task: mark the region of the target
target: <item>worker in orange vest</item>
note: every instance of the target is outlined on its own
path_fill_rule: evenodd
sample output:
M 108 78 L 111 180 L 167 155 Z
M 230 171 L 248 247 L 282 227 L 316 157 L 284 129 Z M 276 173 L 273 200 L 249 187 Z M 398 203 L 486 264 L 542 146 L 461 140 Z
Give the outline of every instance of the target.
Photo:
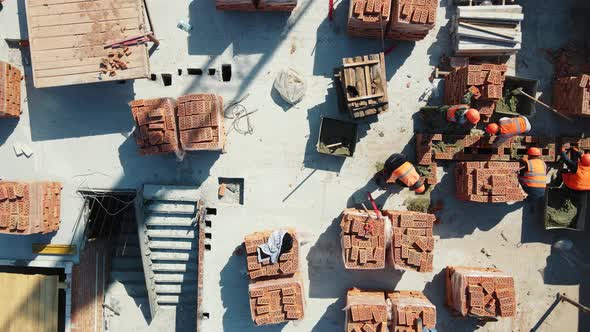
M 446 117 L 447 121 L 451 123 L 455 123 L 461 125 L 465 125 L 468 121 L 472 125 L 476 125 L 480 120 L 480 115 L 479 111 L 473 108 L 466 104 L 459 104 L 461 105 L 456 105 L 449 107 L 446 111 Z
M 495 135 L 498 137 L 496 142 L 494 144 L 498 145 L 510 138 L 514 136 L 525 134 L 531 130 L 531 125 L 529 121 L 526 117 L 522 116 L 518 116 L 513 118 L 504 117 L 499 119 L 498 123 L 491 123 L 486 126 L 486 132 L 490 135 Z
M 521 168 L 520 166 L 519 180 L 524 190 L 531 198 L 540 199 L 544 198 L 545 194 L 547 179 L 547 164 L 541 159 L 542 151 L 536 147 L 532 147 L 527 150 L 527 155 L 520 160 Z
M 575 147 L 567 149 L 562 146 L 561 152 L 561 156 L 567 167 L 570 172 L 562 174 L 564 184 L 570 189 L 578 191 L 590 191 L 590 154 L 582 153 Z M 571 159 L 567 156 L 566 151 L 570 150 Z
M 394 153 L 386 161 L 382 173 L 384 182 L 389 183 L 394 182 L 403 187 L 407 187 L 411 190 L 419 194 L 424 193 L 426 189 L 423 180 L 416 170 L 413 164 L 409 162 L 404 154 Z

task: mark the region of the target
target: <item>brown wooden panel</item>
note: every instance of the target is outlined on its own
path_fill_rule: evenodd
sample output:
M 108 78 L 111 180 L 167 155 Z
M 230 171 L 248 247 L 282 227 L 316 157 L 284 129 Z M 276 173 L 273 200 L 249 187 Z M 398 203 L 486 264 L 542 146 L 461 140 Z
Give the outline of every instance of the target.
M 102 80 L 98 80 L 98 72 L 63 76 L 35 78 L 35 87 L 39 88 L 57 86 L 91 83 L 96 82 L 113 81 L 131 79 L 140 78 L 144 78 L 148 76 L 148 70 L 144 67 L 120 71 L 118 71 L 116 76 L 110 77 L 104 75 Z
M 36 27 L 53 26 L 83 23 L 109 21 L 115 19 L 122 19 L 139 17 L 140 13 L 137 8 L 125 8 L 121 9 L 101 10 L 95 11 L 91 11 L 79 13 L 74 13 L 57 15 L 43 16 L 29 17 L 28 21 L 29 27 Z
M 91 46 L 103 46 L 107 43 L 121 40 L 140 35 L 143 33 L 138 29 L 133 30 L 127 30 L 123 32 L 119 31 L 111 31 L 104 33 L 91 33 L 80 35 L 43 38 L 35 38 L 31 40 L 31 47 L 37 51 L 70 48 L 75 48 Z
M 30 7 L 29 10 L 29 14 L 31 17 L 52 15 L 57 15 L 71 13 L 111 9 L 130 8 L 136 8 L 137 4 L 137 0 L 121 0 L 117 1 L 90 1 L 73 3 L 55 4 L 51 4 L 46 6 Z
M 40 61 L 36 62 L 35 69 L 37 72 L 41 72 L 47 69 L 53 69 L 71 67 L 83 66 L 94 65 L 98 67 L 104 57 L 100 56 L 101 57 L 91 57 L 79 59 L 74 59 L 54 61 Z M 125 62 L 130 63 L 143 63 L 145 56 L 145 50 L 140 50 L 142 51 L 133 52 L 130 56 L 125 58 Z
M 139 29 L 140 25 L 140 21 L 136 18 L 131 18 L 129 19 L 123 19 L 104 22 L 82 23 L 71 25 L 65 25 L 46 27 L 38 27 L 30 28 L 30 39 L 35 38 L 55 37 L 60 36 L 82 35 L 88 33 L 98 33 L 110 31 L 122 31 L 130 29 Z

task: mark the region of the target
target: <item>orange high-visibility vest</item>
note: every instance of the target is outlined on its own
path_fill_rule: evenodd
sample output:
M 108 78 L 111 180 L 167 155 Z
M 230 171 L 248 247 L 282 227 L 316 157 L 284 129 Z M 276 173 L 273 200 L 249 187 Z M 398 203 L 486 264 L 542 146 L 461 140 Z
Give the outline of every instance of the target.
M 523 186 L 533 187 L 538 188 L 546 188 L 546 171 L 547 173 L 546 165 L 544 161 L 538 158 L 534 159 L 527 160 L 527 168 L 522 176 L 519 177 L 520 180 Z
M 590 166 L 584 166 L 578 161 L 578 168 L 576 173 L 567 173 L 563 174 L 563 180 L 565 185 L 569 188 L 574 190 L 583 191 L 590 191 Z
M 465 104 L 461 104 L 459 105 L 452 106 L 447 110 L 446 117 L 447 121 L 452 122 L 454 123 L 458 121 L 456 117 L 456 112 L 459 110 L 466 110 L 470 108 L 470 106 Z
M 405 162 L 399 167 L 393 171 L 393 175 L 405 184 L 412 190 L 414 190 L 422 186 L 423 184 L 421 180 L 419 175 L 415 169 L 415 167 L 409 162 Z
M 521 117 L 515 117 L 515 118 L 500 120 L 498 124 L 500 128 L 500 135 L 508 136 L 512 136 L 522 134 L 527 131 L 527 124 L 525 118 Z

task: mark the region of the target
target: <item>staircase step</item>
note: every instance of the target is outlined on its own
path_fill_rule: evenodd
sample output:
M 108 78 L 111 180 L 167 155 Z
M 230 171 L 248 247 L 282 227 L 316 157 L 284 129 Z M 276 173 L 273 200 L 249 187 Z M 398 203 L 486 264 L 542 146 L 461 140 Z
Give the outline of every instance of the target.
M 177 304 L 182 302 L 183 303 L 189 303 L 196 302 L 196 296 L 192 297 L 193 296 L 189 296 L 167 295 L 158 295 L 156 298 L 156 302 L 159 304 Z
M 149 241 L 148 245 L 150 249 L 161 249 L 182 250 L 190 250 L 196 248 L 196 243 L 188 241 Z
M 196 271 L 197 267 L 197 263 L 191 264 L 182 264 L 162 263 L 156 263 L 151 265 L 154 272 L 162 271 L 167 272 L 179 272 L 192 271 Z
M 197 289 L 196 284 L 192 283 L 187 283 L 185 284 L 156 284 L 155 290 L 157 294 L 180 294 L 182 293 L 184 297 L 188 294 L 193 293 L 196 295 Z
M 185 274 L 179 273 L 170 274 L 164 273 L 157 273 L 154 277 L 156 283 L 181 283 L 186 281 L 189 282 L 195 282 L 197 278 L 197 274 L 195 273 L 183 273 Z
M 159 201 L 150 202 L 146 207 L 149 212 L 154 213 L 164 213 L 179 214 L 194 215 L 196 212 L 196 207 L 194 203 L 166 203 Z
M 159 226 L 176 226 L 189 227 L 194 225 L 193 219 L 189 217 L 166 217 L 150 215 L 146 218 L 145 223 L 148 227 Z
M 149 229 L 147 232 L 148 237 L 153 238 L 174 238 L 187 239 L 191 239 L 195 238 L 195 234 L 194 230 L 188 230 L 166 229 Z
M 193 252 L 188 252 L 184 251 L 186 252 L 153 252 L 150 254 L 150 258 L 152 261 L 161 260 L 176 261 L 180 261 L 187 262 L 187 261 L 196 259 L 196 254 Z

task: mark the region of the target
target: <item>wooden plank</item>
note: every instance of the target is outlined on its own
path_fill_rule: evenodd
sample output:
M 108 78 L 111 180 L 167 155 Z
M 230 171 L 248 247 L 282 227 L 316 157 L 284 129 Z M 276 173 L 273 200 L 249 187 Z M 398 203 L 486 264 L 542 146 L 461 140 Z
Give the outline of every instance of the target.
M 181 186 L 170 186 L 148 185 L 144 185 L 144 191 L 143 195 L 144 199 L 149 200 L 172 201 L 192 202 L 196 203 L 201 197 L 201 191 L 195 187 Z
M 379 63 L 379 61 L 377 60 L 365 60 L 367 61 L 355 62 L 348 62 L 343 64 L 344 68 L 348 68 L 357 66 L 361 66 L 375 64 Z
M 57 61 L 56 60 L 44 61 L 37 61 L 35 64 L 35 70 L 40 72 L 47 69 L 67 68 L 72 67 L 84 66 L 93 65 L 98 68 L 104 56 L 98 57 L 93 57 L 78 59 L 61 60 Z M 145 56 L 144 52 L 133 52 L 130 56 L 125 58 L 126 62 L 131 64 L 138 63 L 143 63 L 143 58 L 147 57 Z
M 461 19 L 489 20 L 494 21 L 498 20 L 499 21 L 508 21 L 519 22 L 524 19 L 524 14 L 497 13 L 481 12 L 467 12 L 463 11 L 458 13 L 458 17 Z
M 102 80 L 98 79 L 98 73 L 86 73 L 82 74 L 53 77 L 45 77 L 37 78 L 35 82 L 35 87 L 38 88 L 60 86 L 67 85 L 91 83 L 96 82 L 114 81 L 149 77 L 146 69 L 142 67 L 143 68 L 136 68 L 117 72 L 117 75 L 113 77 L 103 75 Z
M 74 13 L 51 16 L 44 16 L 30 17 L 28 23 L 32 27 L 37 27 L 54 26 L 65 25 L 81 23 L 109 21 L 116 19 L 137 18 L 140 14 L 137 8 L 123 8 L 125 9 L 106 10 L 92 11 L 80 13 Z
M 363 101 L 376 98 L 380 98 L 383 97 L 383 94 L 373 94 L 371 95 L 361 96 L 349 99 L 350 102 L 354 102 Z
M 462 37 L 467 37 L 493 41 L 498 41 L 515 44 L 520 42 L 520 38 L 508 38 L 496 35 L 496 34 L 486 32 L 471 28 L 462 26 L 459 26 L 458 31 L 457 29 L 457 34 Z
M 521 45 L 517 44 L 494 41 L 486 41 L 479 39 L 467 38 L 469 37 L 460 38 L 459 45 L 458 43 L 459 50 L 511 50 L 516 51 L 521 49 Z
M 76 3 L 87 2 L 90 0 L 26 0 L 26 2 L 27 8 L 32 7 L 44 6 L 51 5 L 57 5 L 61 4 Z M 94 0 L 97 2 L 103 2 L 107 3 L 112 2 L 117 0 Z
M 104 46 L 88 46 L 90 47 L 85 47 L 65 49 L 33 51 L 32 55 L 33 67 L 36 62 L 51 61 L 62 60 L 83 59 L 91 57 L 105 57 L 108 55 L 109 49 L 105 49 Z M 138 52 L 145 52 L 147 57 L 147 49 L 145 45 L 131 46 L 130 49 L 133 53 Z
M 31 17 L 50 15 L 57 15 L 71 13 L 78 13 L 87 11 L 91 11 L 111 9 L 132 8 L 137 8 L 137 0 L 120 0 L 118 1 L 89 1 L 73 3 L 52 4 L 45 6 L 32 7 L 28 8 Z
M 457 13 L 466 12 L 481 12 L 500 13 L 504 13 L 515 14 L 522 13 L 522 7 L 519 5 L 496 5 L 492 6 L 457 6 Z
M 76 246 L 74 245 L 47 244 L 37 244 L 33 243 L 32 246 L 32 252 L 36 254 L 55 255 L 72 255 L 76 254 Z
M 31 40 L 31 47 L 36 51 L 71 48 L 94 46 L 101 46 L 107 43 L 129 38 L 142 34 L 143 32 L 138 29 L 128 30 L 123 32 L 119 31 L 113 31 L 102 33 L 90 33 L 82 35 L 53 37 L 40 39 L 36 38 Z
M 130 18 L 128 19 L 119 19 L 97 23 L 98 22 L 88 23 L 83 23 L 68 25 L 45 27 L 37 27 L 29 28 L 30 34 L 30 39 L 34 38 L 36 39 L 48 37 L 66 36 L 81 35 L 93 32 L 94 33 L 98 33 L 110 31 L 123 31 L 133 29 L 139 29 L 140 25 L 138 18 Z
M 461 28 L 466 29 L 479 31 L 480 33 L 491 34 L 495 35 L 504 39 L 509 39 L 513 40 L 522 34 L 516 29 L 512 28 L 496 28 L 463 22 L 459 22 L 459 25 L 456 31 L 460 32 Z

